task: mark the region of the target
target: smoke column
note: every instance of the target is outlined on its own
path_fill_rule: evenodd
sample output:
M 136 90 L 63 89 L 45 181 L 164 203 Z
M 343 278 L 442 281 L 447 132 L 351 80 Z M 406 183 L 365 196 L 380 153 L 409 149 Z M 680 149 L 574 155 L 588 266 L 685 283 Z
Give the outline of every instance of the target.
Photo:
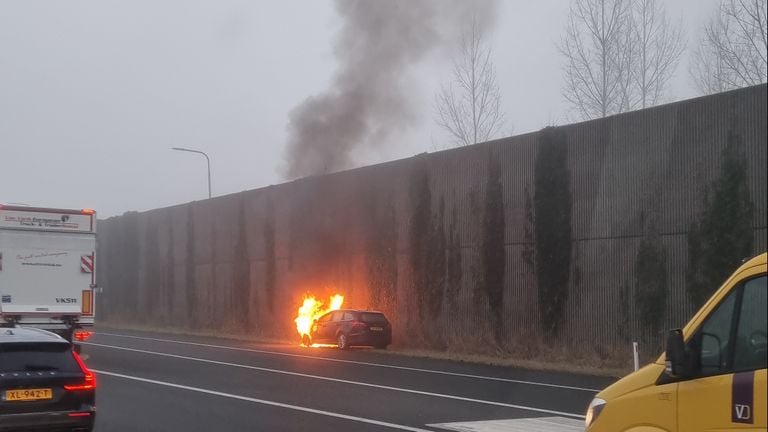
M 334 52 L 339 64 L 330 88 L 319 95 L 312 96 L 292 110 L 289 117 L 285 175 L 289 179 L 337 171 L 352 166 L 351 151 L 360 146 L 377 146 L 385 141 L 390 132 L 407 127 L 420 117 L 410 109 L 411 105 L 403 86 L 413 69 L 427 54 L 441 44 L 453 42 L 473 15 L 482 26 L 491 26 L 494 20 L 497 0 L 337 0 L 334 5 L 343 22 Z

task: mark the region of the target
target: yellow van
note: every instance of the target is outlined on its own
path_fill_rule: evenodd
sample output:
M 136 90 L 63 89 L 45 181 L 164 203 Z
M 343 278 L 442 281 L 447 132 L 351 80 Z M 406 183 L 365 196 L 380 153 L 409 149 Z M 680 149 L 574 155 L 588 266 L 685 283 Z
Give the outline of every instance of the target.
M 590 404 L 586 416 L 586 431 L 635 432 L 766 431 L 768 403 L 766 381 L 768 358 L 767 312 L 768 306 L 768 291 L 766 287 L 766 253 L 744 263 L 706 303 L 684 328 L 670 331 L 666 352 L 655 362 L 625 377 L 599 393 Z

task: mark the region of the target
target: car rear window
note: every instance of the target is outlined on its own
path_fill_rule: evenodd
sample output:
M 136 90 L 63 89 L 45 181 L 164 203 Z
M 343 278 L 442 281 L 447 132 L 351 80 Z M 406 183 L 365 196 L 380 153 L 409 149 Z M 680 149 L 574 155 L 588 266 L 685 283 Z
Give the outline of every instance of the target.
M 361 313 L 361 321 L 368 323 L 377 324 L 383 324 L 387 323 L 387 319 L 383 314 L 379 313 L 367 313 L 363 312 L 365 313 Z
M 0 373 L 9 372 L 32 371 L 45 371 L 80 372 L 79 366 L 72 355 L 70 345 L 61 343 L 36 343 L 32 344 L 24 343 L 9 343 L 7 344 L 0 344 Z

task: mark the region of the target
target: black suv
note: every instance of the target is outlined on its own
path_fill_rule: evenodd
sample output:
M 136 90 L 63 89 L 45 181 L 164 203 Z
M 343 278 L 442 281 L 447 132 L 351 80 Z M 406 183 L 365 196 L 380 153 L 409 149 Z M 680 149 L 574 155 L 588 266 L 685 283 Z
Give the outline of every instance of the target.
M 343 309 L 326 313 L 314 322 L 311 330 L 310 343 L 324 343 L 335 344 L 341 349 L 346 349 L 352 346 L 372 346 L 379 349 L 385 349 L 392 341 L 392 327 L 383 312 Z
M 74 352 L 70 343 L 54 333 L 32 328 L 15 327 L 11 328 L 0 328 L 0 431 L 92 431 L 95 418 L 95 375 L 87 369 L 79 355 Z

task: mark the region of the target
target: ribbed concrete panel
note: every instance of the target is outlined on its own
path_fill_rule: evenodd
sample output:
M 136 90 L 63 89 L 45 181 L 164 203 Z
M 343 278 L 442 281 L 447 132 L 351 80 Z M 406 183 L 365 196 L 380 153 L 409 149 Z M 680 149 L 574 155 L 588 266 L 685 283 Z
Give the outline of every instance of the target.
M 754 207 L 754 253 L 766 250 L 766 151 L 768 147 L 766 86 L 764 85 L 558 128 L 565 137 L 572 203 L 570 247 L 572 251 L 568 300 L 559 337 L 543 335 L 535 264 L 530 259 L 534 250 L 531 201 L 535 196 L 534 166 L 542 133 L 533 133 L 269 187 L 141 213 L 130 213 L 100 222 L 98 280 L 104 290 L 98 301 L 100 318 L 115 323 L 161 326 L 293 338 L 293 315 L 303 295 L 309 292 L 325 297 L 335 291 L 346 293 L 350 307 L 381 309 L 394 320 L 396 343 L 471 351 L 539 355 L 543 346 L 563 348 L 570 353 L 610 357 L 630 350 L 632 340 L 638 340 L 645 355 L 658 352 L 665 329 L 682 325 L 693 311 L 684 285 L 688 256 L 687 232 L 702 210 L 706 191 L 720 175 L 721 155 L 729 140 L 741 140 L 747 161 L 747 179 Z M 642 328 L 637 311 L 635 264 L 638 247 L 649 232 L 657 234 L 666 252 L 669 296 L 657 334 Z M 504 287 L 500 305 L 490 304 L 482 283 L 484 220 L 491 163 L 499 165 L 504 217 Z M 503 317 L 497 337 L 491 329 L 491 310 L 500 308 Z M 421 244 L 425 269 L 413 269 L 415 244 Z M 426 270 L 432 287 L 416 286 Z M 430 214 L 416 214 L 426 206 Z

